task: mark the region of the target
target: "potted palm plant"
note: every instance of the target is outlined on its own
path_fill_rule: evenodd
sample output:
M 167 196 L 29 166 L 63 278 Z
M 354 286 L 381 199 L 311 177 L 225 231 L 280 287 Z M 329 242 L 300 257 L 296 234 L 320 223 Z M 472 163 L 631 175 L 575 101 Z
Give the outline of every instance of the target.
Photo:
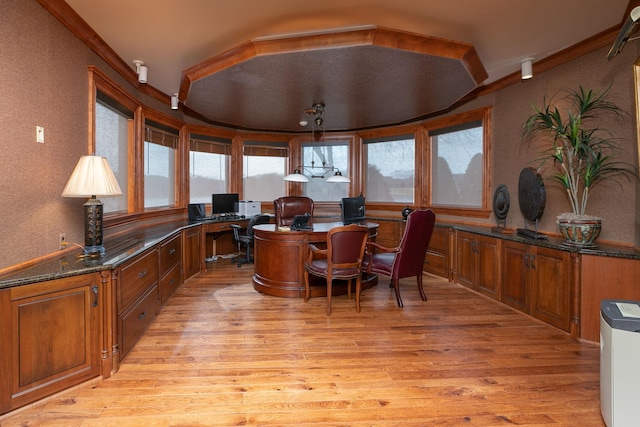
M 586 210 L 592 188 L 597 184 L 607 180 L 619 183 L 618 179 L 623 178 L 630 180 L 638 177 L 636 168 L 629 163 L 619 160 L 619 156 L 623 150 L 617 143 L 610 130 L 600 126 L 603 121 L 613 119 L 619 120 L 625 115 L 624 111 L 607 99 L 611 86 L 599 94 L 592 90 L 587 90 L 580 86 L 578 90 L 565 89 L 551 98 L 544 98 L 542 107 L 533 106 L 535 112 L 525 121 L 522 130 L 525 140 L 540 143 L 543 148 L 539 157 L 541 173 L 549 179 L 560 184 L 566 191 L 572 211 L 558 216 L 557 222 L 566 244 L 583 247 L 593 247 L 601 229 L 601 218 L 587 214 Z

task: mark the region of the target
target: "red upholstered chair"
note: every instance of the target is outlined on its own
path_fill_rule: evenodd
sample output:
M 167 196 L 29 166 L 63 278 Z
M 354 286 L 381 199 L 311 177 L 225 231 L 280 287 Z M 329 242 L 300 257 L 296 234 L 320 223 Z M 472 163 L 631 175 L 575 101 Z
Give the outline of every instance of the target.
M 392 248 L 384 247 L 374 242 L 368 242 L 368 253 L 365 260 L 366 272 L 385 275 L 391 278 L 390 286 L 394 287 L 398 307 L 404 307 L 400 294 L 399 285 L 399 279 L 416 276 L 418 287 L 422 301 L 427 301 L 422 282 L 423 264 L 435 223 L 435 214 L 430 210 L 415 210 L 408 215 L 405 231 L 398 247 Z
M 360 313 L 360 299 L 362 263 L 369 232 L 367 227 L 355 224 L 344 226 L 334 227 L 327 234 L 327 250 L 318 249 L 315 245 L 309 244 L 309 255 L 305 265 L 305 297 L 303 301 L 307 302 L 310 296 L 309 274 L 320 277 L 326 278 L 327 294 L 327 315 L 331 314 L 332 279 L 347 280 L 348 298 L 351 299 L 351 290 L 353 279 L 356 279 L 356 310 Z
M 275 221 L 277 226 L 290 226 L 295 215 L 303 215 L 307 213 L 311 216 L 308 224 L 312 226 L 314 203 L 311 198 L 302 196 L 285 196 L 274 200 Z

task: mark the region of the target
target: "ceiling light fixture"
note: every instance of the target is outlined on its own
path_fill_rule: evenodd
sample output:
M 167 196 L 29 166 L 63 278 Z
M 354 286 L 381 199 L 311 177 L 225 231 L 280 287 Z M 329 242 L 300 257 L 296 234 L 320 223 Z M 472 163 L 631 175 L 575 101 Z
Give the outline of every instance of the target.
M 324 179 L 330 172 L 334 174 L 326 178 L 326 182 L 337 183 L 351 183 L 350 179 L 346 177 L 334 166 L 326 164 L 326 160 L 322 154 L 322 166 L 316 166 L 315 162 L 312 157 L 311 165 L 305 165 L 296 167 L 292 173 L 285 176 L 283 180 L 293 182 L 309 182 L 309 177 L 314 178 L 319 178 Z M 312 107 L 304 111 L 306 115 L 314 116 L 312 123 L 312 145 L 316 140 L 316 131 L 318 131 L 318 140 L 320 140 L 324 134 L 324 121 L 323 116 L 325 105 L 321 103 L 315 103 Z M 304 126 L 308 125 L 308 120 L 301 120 L 299 125 Z
M 147 68 L 148 67 L 144 66 L 144 62 L 140 60 L 134 60 L 133 62 L 136 68 L 136 72 L 138 75 L 138 82 L 141 83 L 147 83 Z
M 179 102 L 178 93 L 176 93 L 171 96 L 171 109 L 174 110 L 178 110 L 179 104 Z
M 532 79 L 533 75 L 532 64 L 535 58 L 530 57 L 523 60 L 521 66 L 521 72 L 522 80 Z

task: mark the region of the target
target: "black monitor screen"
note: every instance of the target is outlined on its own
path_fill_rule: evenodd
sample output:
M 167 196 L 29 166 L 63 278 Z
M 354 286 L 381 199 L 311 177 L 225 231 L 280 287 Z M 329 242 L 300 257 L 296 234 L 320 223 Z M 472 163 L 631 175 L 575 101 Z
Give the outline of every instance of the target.
M 365 220 L 365 198 L 361 195 L 357 197 L 342 198 L 341 204 L 342 214 L 342 220 L 344 224 L 356 223 Z
M 220 194 L 212 194 L 212 215 L 221 214 L 227 214 L 236 213 L 237 209 L 236 206 L 239 201 L 239 193 L 224 193 Z

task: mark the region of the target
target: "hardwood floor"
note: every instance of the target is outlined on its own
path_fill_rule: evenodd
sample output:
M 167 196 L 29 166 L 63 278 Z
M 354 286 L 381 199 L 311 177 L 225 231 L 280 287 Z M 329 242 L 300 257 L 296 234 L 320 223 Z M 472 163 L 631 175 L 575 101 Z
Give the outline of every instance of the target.
M 425 274 L 425 289 L 430 301 L 421 302 L 414 280 L 401 280 L 404 309 L 397 308 L 394 295 L 383 277 L 377 286 L 362 293 L 362 313 L 356 313 L 354 300 L 343 296 L 333 297 L 331 317 L 325 315 L 325 298 L 313 298 L 306 304 L 300 299 L 268 297 L 255 292 L 251 285 L 252 266 L 236 267 L 221 259 L 205 274 L 187 281 L 176 293 L 122 364 L 119 372 L 107 380 L 92 381 L 0 418 L 1 426 L 197 426 L 214 425 L 465 426 L 604 426 L 599 410 L 599 347 L 575 342 L 566 334 L 455 284 Z

